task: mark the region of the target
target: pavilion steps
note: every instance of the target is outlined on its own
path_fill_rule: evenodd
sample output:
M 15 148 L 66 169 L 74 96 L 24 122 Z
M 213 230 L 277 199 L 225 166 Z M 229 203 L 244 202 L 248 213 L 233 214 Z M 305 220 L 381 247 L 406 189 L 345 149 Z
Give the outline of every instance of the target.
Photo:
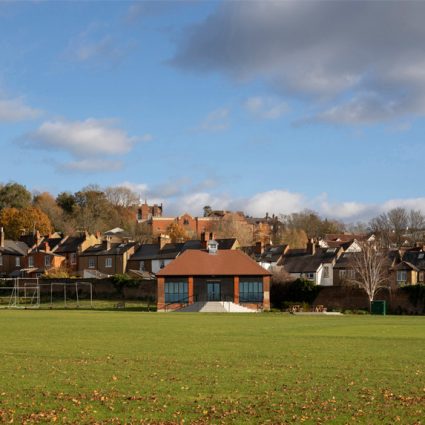
M 210 301 L 206 302 L 196 302 L 180 309 L 175 312 L 191 312 L 214 313 L 253 313 L 257 312 L 257 311 L 229 301 Z

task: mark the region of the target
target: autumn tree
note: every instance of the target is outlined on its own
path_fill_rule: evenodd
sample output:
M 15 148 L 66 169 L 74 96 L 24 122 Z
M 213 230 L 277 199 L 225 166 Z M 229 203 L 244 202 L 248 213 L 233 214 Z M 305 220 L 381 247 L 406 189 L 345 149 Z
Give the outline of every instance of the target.
M 218 238 L 236 238 L 241 246 L 247 246 L 252 245 L 254 236 L 253 231 L 253 226 L 246 221 L 245 217 L 237 213 L 228 213 L 223 217 L 215 221 L 212 226 L 212 230 Z
M 388 257 L 385 251 L 377 248 L 374 244 L 367 242 L 358 242 L 362 251 L 356 253 L 351 256 L 350 266 L 354 272 L 354 278 L 350 279 L 351 283 L 355 284 L 365 291 L 369 300 L 370 307 L 376 295 L 381 289 L 389 287 L 389 278 L 388 280 L 389 264 Z
M 173 243 L 178 242 L 182 242 L 188 239 L 188 237 L 184 228 L 177 223 L 173 222 L 175 223 L 172 223 L 168 226 L 166 231 L 167 235 L 169 235 L 171 240 Z
M 23 234 L 32 232 L 37 230 L 44 234 L 48 234 L 52 232 L 52 226 L 48 216 L 38 208 L 31 206 L 19 209 L 15 208 L 5 208 L 0 211 L 0 222 L 5 231 L 6 237 L 16 240 Z
M 33 203 L 34 206 L 46 214 L 49 218 L 55 231 L 62 231 L 66 233 L 72 232 L 73 228 L 69 220 L 64 218 L 65 214 L 63 210 L 56 202 L 56 201 L 51 194 L 47 192 L 43 192 L 34 196 Z
M 23 208 L 27 207 L 31 204 L 32 196 L 30 192 L 26 188 L 26 187 L 17 183 L 12 182 L 5 185 L 0 185 L 0 210 L 4 208 Z
M 281 243 L 287 244 L 292 249 L 298 249 L 305 248 L 308 241 L 307 233 L 302 229 L 295 229 L 285 228 L 282 233 L 282 239 Z

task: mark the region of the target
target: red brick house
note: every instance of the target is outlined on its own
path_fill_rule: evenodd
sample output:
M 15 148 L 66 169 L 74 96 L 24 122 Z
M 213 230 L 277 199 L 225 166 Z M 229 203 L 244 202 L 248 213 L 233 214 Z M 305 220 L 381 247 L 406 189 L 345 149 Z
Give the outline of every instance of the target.
M 270 310 L 270 273 L 259 265 L 248 256 L 239 250 L 218 250 L 216 241 L 209 241 L 208 250 L 186 250 L 171 263 L 157 273 L 157 305 L 158 311 L 175 310 L 187 305 L 196 303 L 219 302 L 230 302 L 256 310 L 261 309 Z

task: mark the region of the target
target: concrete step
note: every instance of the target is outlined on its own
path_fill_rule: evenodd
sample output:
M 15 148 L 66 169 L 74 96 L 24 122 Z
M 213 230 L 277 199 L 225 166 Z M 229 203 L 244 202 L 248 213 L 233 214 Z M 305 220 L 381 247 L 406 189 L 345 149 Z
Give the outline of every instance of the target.
M 222 301 L 210 301 L 208 302 L 196 302 L 180 309 L 175 311 L 180 312 L 192 312 L 215 313 L 225 313 L 229 312 L 234 313 L 252 313 L 257 311 L 248 308 L 232 302 Z

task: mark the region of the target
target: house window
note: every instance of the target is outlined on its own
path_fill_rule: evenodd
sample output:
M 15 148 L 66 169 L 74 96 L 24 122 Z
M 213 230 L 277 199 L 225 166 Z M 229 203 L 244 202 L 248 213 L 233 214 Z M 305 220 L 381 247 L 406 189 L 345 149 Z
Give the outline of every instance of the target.
M 188 283 L 184 281 L 174 281 L 170 282 L 165 282 L 165 303 L 169 303 L 180 302 L 188 301 Z
M 107 268 L 111 268 L 112 266 L 112 259 L 113 258 L 109 257 L 107 259 L 106 257 L 105 263 L 105 267 Z
M 0 256 L 0 266 L 3 266 L 3 257 L 1 253 Z
M 314 280 L 315 274 L 313 273 L 306 273 L 306 276 L 308 280 Z
M 34 258 L 33 256 L 29 256 L 28 259 L 28 267 L 34 267 Z
M 139 271 L 145 271 L 144 261 L 140 261 L 139 266 Z
M 51 256 L 45 256 L 44 259 L 44 263 L 45 267 L 50 267 L 51 265 Z
M 424 281 L 424 272 L 419 272 L 418 275 L 418 282 L 419 282 L 423 283 Z
M 20 267 L 20 257 L 15 257 L 15 265 L 16 267 Z
M 184 219 L 183 224 L 185 225 L 189 225 L 189 220 L 188 219 Z
M 165 261 L 164 260 L 160 260 L 160 267 L 161 269 L 165 267 Z
M 346 272 L 348 271 L 341 269 L 343 270 L 339 270 L 339 278 L 342 280 L 346 278 Z
M 244 278 L 246 279 L 240 281 L 239 286 L 239 302 L 263 302 L 263 285 L 262 281 L 258 281 L 257 279 L 248 279 Z
M 70 256 L 70 263 L 73 265 L 77 264 L 77 257 L 76 253 L 71 253 Z
M 329 266 L 324 266 L 324 276 L 322 277 L 326 278 L 329 278 Z
M 407 280 L 407 271 L 397 271 L 397 282 L 402 283 L 406 282 Z
M 91 268 L 95 268 L 95 258 L 89 258 L 88 261 L 88 267 Z
M 356 278 L 356 274 L 355 270 L 351 269 L 349 270 L 348 271 L 348 278 L 352 280 L 354 280 Z

